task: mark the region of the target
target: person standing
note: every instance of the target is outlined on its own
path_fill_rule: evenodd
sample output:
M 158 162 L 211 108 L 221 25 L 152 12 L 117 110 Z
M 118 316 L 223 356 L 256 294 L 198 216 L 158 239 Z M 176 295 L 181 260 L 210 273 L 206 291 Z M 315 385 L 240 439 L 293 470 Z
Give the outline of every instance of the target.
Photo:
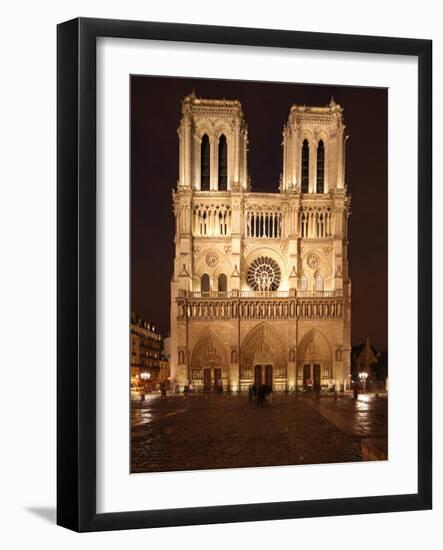
M 260 384 L 258 385 L 257 394 L 257 406 L 263 406 L 266 394 L 266 387 L 264 384 Z
M 261 384 L 256 384 L 256 388 L 255 392 L 256 396 L 256 403 L 257 407 L 261 406 Z

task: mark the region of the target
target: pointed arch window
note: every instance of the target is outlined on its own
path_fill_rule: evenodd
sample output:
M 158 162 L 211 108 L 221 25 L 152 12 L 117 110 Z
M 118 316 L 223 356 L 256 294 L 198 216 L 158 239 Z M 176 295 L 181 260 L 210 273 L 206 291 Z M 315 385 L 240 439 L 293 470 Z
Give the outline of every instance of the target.
M 321 274 L 317 274 L 315 278 L 315 290 L 318 291 L 322 291 L 324 286 L 324 282 L 323 277 Z
M 228 175 L 227 164 L 227 141 L 225 135 L 222 134 L 219 139 L 218 152 L 218 190 L 227 190 L 227 179 Z
M 223 273 L 221 273 L 218 277 L 218 291 L 221 292 L 227 292 L 227 276 Z
M 302 275 L 300 279 L 300 283 L 299 289 L 303 291 L 309 290 L 308 289 L 308 279 L 306 275 Z
M 209 275 L 206 273 L 202 275 L 201 280 L 201 292 L 204 293 L 208 293 L 210 290 L 210 282 Z
M 201 145 L 201 190 L 210 190 L 210 144 L 208 135 L 204 134 L 202 138 Z
M 301 156 L 301 189 L 302 193 L 309 193 L 309 144 L 306 138 L 303 142 Z
M 320 140 L 318 144 L 317 151 L 317 174 L 316 193 L 324 193 L 324 180 L 325 158 L 325 149 L 323 140 Z

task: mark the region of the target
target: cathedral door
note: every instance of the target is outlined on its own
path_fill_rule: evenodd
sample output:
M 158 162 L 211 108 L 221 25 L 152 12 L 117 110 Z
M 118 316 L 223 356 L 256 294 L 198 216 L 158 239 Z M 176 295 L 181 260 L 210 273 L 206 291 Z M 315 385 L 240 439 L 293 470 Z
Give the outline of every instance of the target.
M 222 369 L 220 368 L 214 368 L 214 387 L 215 391 L 220 392 L 224 391 L 223 390 L 222 379 Z
M 203 381 L 204 391 L 210 391 L 211 389 L 211 369 L 209 368 L 205 368 L 204 371 L 204 377 Z
M 262 365 L 257 365 L 255 366 L 254 377 L 254 382 L 257 386 L 258 385 L 262 383 Z
M 303 387 L 306 389 L 308 386 L 308 381 L 310 380 L 311 376 L 311 368 L 310 364 L 305 364 L 303 367 Z
M 273 380 L 273 366 L 271 365 L 266 365 L 265 368 L 265 384 L 269 386 L 272 390 Z
M 321 386 L 321 366 L 317 364 L 314 364 L 314 371 L 313 376 L 314 386 L 314 390 L 320 390 Z

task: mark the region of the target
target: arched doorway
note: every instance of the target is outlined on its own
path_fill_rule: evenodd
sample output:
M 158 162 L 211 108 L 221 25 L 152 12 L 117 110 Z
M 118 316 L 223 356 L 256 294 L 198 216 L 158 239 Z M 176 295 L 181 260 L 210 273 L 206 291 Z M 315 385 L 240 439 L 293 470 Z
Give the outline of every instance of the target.
M 241 347 L 239 373 L 241 390 L 246 391 L 252 383 L 257 383 L 267 384 L 274 390 L 280 391 L 286 389 L 287 378 L 286 357 L 285 349 L 275 330 L 265 323 L 262 323 L 250 331 L 246 337 Z
M 330 345 L 326 337 L 320 331 L 313 329 L 306 334 L 302 339 L 298 348 L 298 362 L 297 385 L 303 387 L 303 389 L 311 389 L 319 392 L 324 386 L 329 387 L 332 382 L 332 353 Z
M 274 357 L 269 345 L 269 344 L 263 341 L 259 345 L 257 350 L 254 355 L 254 384 L 264 384 L 273 389 L 273 367 Z
M 228 387 L 229 377 L 225 352 L 223 346 L 212 333 L 207 333 L 197 343 L 192 353 L 191 360 L 191 381 L 196 390 L 221 392 Z

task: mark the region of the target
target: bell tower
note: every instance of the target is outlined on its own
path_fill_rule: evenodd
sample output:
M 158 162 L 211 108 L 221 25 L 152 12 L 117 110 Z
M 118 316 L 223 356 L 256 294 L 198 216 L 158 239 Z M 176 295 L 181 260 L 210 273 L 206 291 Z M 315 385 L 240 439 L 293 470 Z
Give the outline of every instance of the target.
M 285 192 L 298 190 L 302 193 L 327 193 L 336 189 L 343 189 L 345 184 L 345 126 L 343 122 L 343 109 L 332 99 L 327 107 L 292 105 L 287 123 L 283 130 L 283 171 L 281 185 L 281 191 Z
M 292 105 L 287 122 L 283 130 L 283 171 L 281 179 L 280 192 L 288 196 L 291 213 L 289 227 L 289 252 L 291 264 L 296 266 L 297 278 L 297 295 L 309 294 L 334 293 L 343 297 L 343 322 L 340 329 L 335 331 L 332 346 L 335 350 L 334 378 L 338 387 L 343 388 L 348 381 L 350 369 L 351 283 L 348 274 L 348 218 L 350 211 L 350 200 L 345 183 L 345 147 L 347 139 L 343 117 L 343 109 L 332 98 L 328 106 Z
M 246 190 L 248 186 L 247 169 L 247 128 L 244 120 L 241 104 L 238 100 L 210 99 L 197 98 L 193 92 L 184 98 L 182 105 L 182 118 L 178 129 L 179 141 L 179 188 L 206 191 L 225 191 L 241 189 Z
M 171 357 L 171 371 L 179 386 L 183 386 L 190 377 L 188 327 L 187 321 L 177 322 L 177 311 L 176 298 L 194 292 L 210 293 L 215 291 L 228 292 L 240 289 L 241 233 L 243 220 L 242 195 L 249 190 L 247 166 L 248 133 L 240 101 L 236 100 L 198 98 L 193 92 L 183 99 L 180 124 L 177 131 L 179 139 L 179 177 L 176 190 L 173 194 L 174 213 L 176 223 L 174 272 L 171 284 L 171 348 L 178 351 Z

